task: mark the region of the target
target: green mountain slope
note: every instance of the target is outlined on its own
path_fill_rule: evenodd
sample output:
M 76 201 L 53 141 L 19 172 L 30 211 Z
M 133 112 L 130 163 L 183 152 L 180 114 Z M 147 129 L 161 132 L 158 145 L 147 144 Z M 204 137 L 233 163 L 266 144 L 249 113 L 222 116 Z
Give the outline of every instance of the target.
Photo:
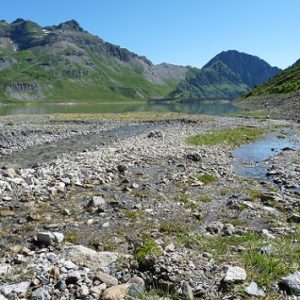
M 108 43 L 84 30 L 77 22 L 73 20 L 54 26 L 42 27 L 31 21 L 18 19 L 10 24 L 4 21 L 0 21 L 0 101 L 15 101 L 19 100 L 38 101 L 87 101 L 91 102 L 132 101 L 154 99 L 176 99 L 180 98 L 215 99 L 231 99 L 242 95 L 255 85 L 259 84 L 267 80 L 279 72 L 279 68 L 273 68 L 262 60 L 256 57 L 235 51 L 222 52 L 215 57 L 201 69 L 165 64 L 155 65 L 145 57 L 136 54 L 118 46 Z
M 59 25 L 42 28 L 34 22 L 18 19 L 10 24 L 4 21 L 0 21 L 0 100 L 46 100 L 59 101 L 63 100 L 80 101 L 128 101 L 146 99 L 165 96 L 171 92 L 179 82 L 185 78 L 188 68 L 166 64 L 154 65 L 147 59 L 122 48 L 105 42 L 98 37 L 92 35 L 82 29 L 76 21 L 72 20 Z
M 264 82 L 280 72 L 279 68 L 273 67 L 257 57 L 236 51 L 230 50 L 219 54 L 210 61 L 200 70 L 191 70 L 188 72 L 185 80 L 179 83 L 175 90 L 171 94 L 172 97 L 177 98 L 189 98 L 212 99 L 233 99 L 238 97 L 245 93 L 254 86 Z
M 263 97 L 275 95 L 282 96 L 296 92 L 300 90 L 300 60 L 299 60 L 290 67 L 286 69 L 266 83 L 256 87 L 252 90 L 245 96 L 246 98 L 251 97 Z

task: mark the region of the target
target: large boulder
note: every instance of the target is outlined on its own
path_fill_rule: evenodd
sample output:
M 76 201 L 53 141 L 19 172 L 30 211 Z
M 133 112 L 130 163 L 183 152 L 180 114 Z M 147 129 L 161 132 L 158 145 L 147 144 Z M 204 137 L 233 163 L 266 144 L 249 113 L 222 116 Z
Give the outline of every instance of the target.
M 72 246 L 67 246 L 60 252 L 59 257 L 66 260 L 70 260 L 78 266 L 84 266 L 89 268 L 94 271 L 100 270 L 104 272 L 109 272 L 111 268 L 118 259 L 118 254 L 113 252 L 98 252 L 89 248 L 85 247 L 81 245 L 70 245 Z
M 280 282 L 280 284 L 281 288 L 282 288 L 288 291 L 288 292 L 297 296 L 300 296 L 300 272 L 296 272 L 294 273 L 282 278 Z

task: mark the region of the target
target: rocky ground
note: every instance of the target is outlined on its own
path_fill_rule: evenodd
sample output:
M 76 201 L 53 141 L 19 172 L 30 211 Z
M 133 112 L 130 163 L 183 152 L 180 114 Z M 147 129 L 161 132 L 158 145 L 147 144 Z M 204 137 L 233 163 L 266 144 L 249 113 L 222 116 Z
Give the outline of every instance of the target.
M 4 117 L 0 120 L 1 126 L 0 215 L 0 299 L 121 299 L 125 297 L 141 299 L 296 299 L 300 292 L 300 246 L 299 242 L 300 204 L 300 164 L 299 147 L 287 149 L 266 161 L 266 178 L 261 181 L 243 177 L 235 172 L 233 152 L 236 146 L 225 144 L 195 146 L 186 142 L 187 137 L 225 128 L 248 127 L 281 133 L 281 128 L 291 128 L 290 134 L 300 141 L 298 124 L 285 121 L 255 120 L 236 118 L 182 117 L 141 120 L 137 118 L 128 120 L 67 119 L 56 117 Z
M 300 121 L 300 104 L 299 106 L 300 93 L 297 92 L 290 95 L 280 96 L 272 96 L 274 97 L 269 96 L 264 98 L 254 99 L 242 99 L 237 101 L 237 104 L 242 107 L 252 110 L 254 109 L 259 110 L 264 110 L 265 114 L 272 118 L 284 119 L 291 120 L 295 121 L 299 123 Z

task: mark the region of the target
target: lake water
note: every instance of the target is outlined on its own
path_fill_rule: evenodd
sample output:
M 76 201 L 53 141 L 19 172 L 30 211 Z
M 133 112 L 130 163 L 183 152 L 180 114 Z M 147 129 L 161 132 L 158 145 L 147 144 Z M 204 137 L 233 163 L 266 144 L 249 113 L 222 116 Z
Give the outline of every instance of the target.
M 186 103 L 152 103 L 146 102 L 124 103 L 107 103 L 97 104 L 93 103 L 77 104 L 78 103 L 70 104 L 46 103 L 6 104 L 0 105 L 0 115 L 29 114 L 41 114 L 64 113 L 113 113 L 136 112 L 172 112 L 192 114 L 221 115 L 240 112 L 241 109 L 229 102 L 213 101 L 198 101 L 200 102 Z

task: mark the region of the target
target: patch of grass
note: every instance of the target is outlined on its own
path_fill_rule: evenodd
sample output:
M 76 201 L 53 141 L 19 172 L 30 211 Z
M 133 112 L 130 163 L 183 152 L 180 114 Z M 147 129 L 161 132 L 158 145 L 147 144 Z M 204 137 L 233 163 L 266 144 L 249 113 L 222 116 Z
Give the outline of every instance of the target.
M 295 233 L 278 237 L 273 241 L 268 241 L 260 234 L 252 232 L 247 233 L 242 236 L 230 236 L 226 237 L 220 236 L 212 236 L 185 234 L 176 236 L 175 241 L 181 244 L 194 249 L 200 252 L 208 252 L 213 254 L 214 258 L 220 263 L 234 264 L 246 268 L 248 280 L 257 282 L 260 285 L 268 287 L 272 290 L 272 284 L 277 282 L 283 276 L 298 270 L 300 266 L 300 232 L 296 228 Z M 261 253 L 260 248 L 267 245 L 272 245 L 274 250 L 270 254 Z M 237 249 L 237 246 L 242 247 L 243 251 Z
M 251 249 L 244 254 L 242 258 L 245 266 L 248 270 L 248 276 L 251 280 L 255 280 L 258 283 L 263 286 L 268 285 L 277 280 L 281 277 L 287 273 L 287 267 L 284 263 L 282 259 L 276 255 L 266 255 L 261 253 L 254 249 Z
M 181 194 L 176 197 L 175 200 L 185 205 L 183 206 L 192 210 L 196 210 L 198 207 L 197 202 L 193 200 L 191 195 L 186 193 L 185 194 Z
M 186 204 L 190 202 L 190 195 L 188 194 L 182 194 L 178 196 L 177 196 L 176 200 L 184 204 Z
M 79 234 L 76 232 L 69 232 L 65 234 L 65 240 L 73 244 L 77 244 L 79 240 Z
M 206 203 L 212 202 L 213 199 L 212 196 L 211 196 L 207 194 L 203 194 L 199 196 L 198 199 L 199 202 Z
M 248 189 L 247 188 L 246 193 L 252 201 L 254 201 L 260 198 L 262 193 L 260 190 L 251 188 L 252 189 Z
M 133 253 L 135 258 L 138 262 L 142 261 L 145 257 L 149 255 L 153 255 L 157 256 L 161 254 L 161 251 L 155 241 L 148 237 L 145 237 L 144 236 L 142 245 L 137 247 L 134 251 L 134 253 Z
M 185 226 L 184 225 L 177 222 L 168 221 L 161 224 L 159 229 L 160 231 L 161 232 L 169 234 L 174 233 L 182 233 L 186 232 Z
M 189 203 L 188 203 L 187 207 L 191 209 L 191 210 L 195 210 L 199 207 L 198 206 L 195 202 L 191 202 Z
M 232 191 L 230 189 L 226 188 L 221 188 L 219 192 L 221 196 L 225 196 L 227 195 Z
M 246 210 L 248 207 L 245 202 L 240 202 L 239 205 L 239 210 L 242 211 Z
M 136 220 L 142 216 L 143 216 L 144 212 L 142 211 L 132 211 L 128 210 L 124 212 L 124 216 L 127 218 L 131 219 L 132 220 Z
M 205 184 L 206 185 L 210 184 L 218 180 L 217 179 L 214 175 L 213 175 L 206 173 L 201 175 L 196 176 L 198 180 L 199 180 Z
M 210 145 L 227 144 L 236 146 L 245 143 L 251 142 L 257 139 L 262 136 L 266 131 L 260 128 L 248 127 L 235 127 L 237 128 L 224 129 L 211 132 L 200 135 L 191 136 L 186 139 L 187 143 L 194 145 Z
M 269 185 L 268 187 L 268 191 L 271 193 L 275 193 L 278 192 L 279 188 L 277 186 L 273 185 Z

